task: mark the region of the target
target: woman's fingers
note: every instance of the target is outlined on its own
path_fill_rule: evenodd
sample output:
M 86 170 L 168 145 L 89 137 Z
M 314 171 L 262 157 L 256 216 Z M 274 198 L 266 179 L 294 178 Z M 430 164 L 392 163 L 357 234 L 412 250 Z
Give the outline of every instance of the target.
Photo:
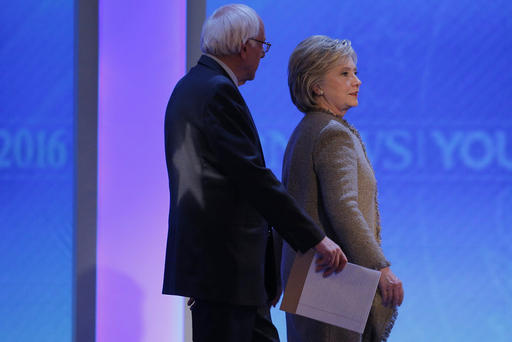
M 387 306 L 389 299 L 389 294 L 390 292 L 388 287 L 381 287 L 382 304 L 385 306 Z

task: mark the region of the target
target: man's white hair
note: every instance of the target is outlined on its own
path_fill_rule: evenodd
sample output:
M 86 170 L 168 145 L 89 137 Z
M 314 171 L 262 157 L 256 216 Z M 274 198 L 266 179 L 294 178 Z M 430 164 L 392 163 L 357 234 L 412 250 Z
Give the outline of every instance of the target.
M 207 53 L 216 56 L 222 56 L 240 53 L 242 44 L 246 43 L 249 38 L 254 38 L 258 35 L 260 27 L 260 19 L 257 13 L 251 8 L 242 4 L 230 4 L 218 8 L 203 24 L 201 36 L 201 49 L 203 53 Z

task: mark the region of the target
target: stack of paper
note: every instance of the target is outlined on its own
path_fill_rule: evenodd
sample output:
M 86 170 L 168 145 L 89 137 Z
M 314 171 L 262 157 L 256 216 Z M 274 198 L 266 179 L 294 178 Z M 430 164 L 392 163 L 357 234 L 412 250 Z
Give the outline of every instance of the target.
M 324 278 L 322 272 L 315 272 L 315 253 L 313 249 L 305 254 L 297 254 L 289 277 L 280 309 L 287 312 L 304 316 L 330 324 L 345 328 L 359 333 L 363 333 L 380 276 L 380 272 L 349 263 L 344 268 L 340 273 Z

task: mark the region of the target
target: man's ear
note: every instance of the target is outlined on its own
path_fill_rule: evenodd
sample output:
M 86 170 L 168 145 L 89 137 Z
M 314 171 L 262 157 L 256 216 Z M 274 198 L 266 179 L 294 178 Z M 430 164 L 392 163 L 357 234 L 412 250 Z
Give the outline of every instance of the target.
M 242 42 L 241 44 L 240 55 L 243 60 L 245 60 L 247 56 L 247 42 L 245 43 Z

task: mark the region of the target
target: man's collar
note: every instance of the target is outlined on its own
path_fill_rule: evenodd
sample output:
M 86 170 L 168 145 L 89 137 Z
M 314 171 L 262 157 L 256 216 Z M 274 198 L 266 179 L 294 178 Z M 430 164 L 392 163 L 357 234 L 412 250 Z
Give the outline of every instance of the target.
M 211 58 L 221 66 L 228 74 L 236 86 L 238 87 L 238 80 L 236 76 L 230 68 L 223 62 L 218 58 L 210 54 L 206 53 L 203 54 Z

